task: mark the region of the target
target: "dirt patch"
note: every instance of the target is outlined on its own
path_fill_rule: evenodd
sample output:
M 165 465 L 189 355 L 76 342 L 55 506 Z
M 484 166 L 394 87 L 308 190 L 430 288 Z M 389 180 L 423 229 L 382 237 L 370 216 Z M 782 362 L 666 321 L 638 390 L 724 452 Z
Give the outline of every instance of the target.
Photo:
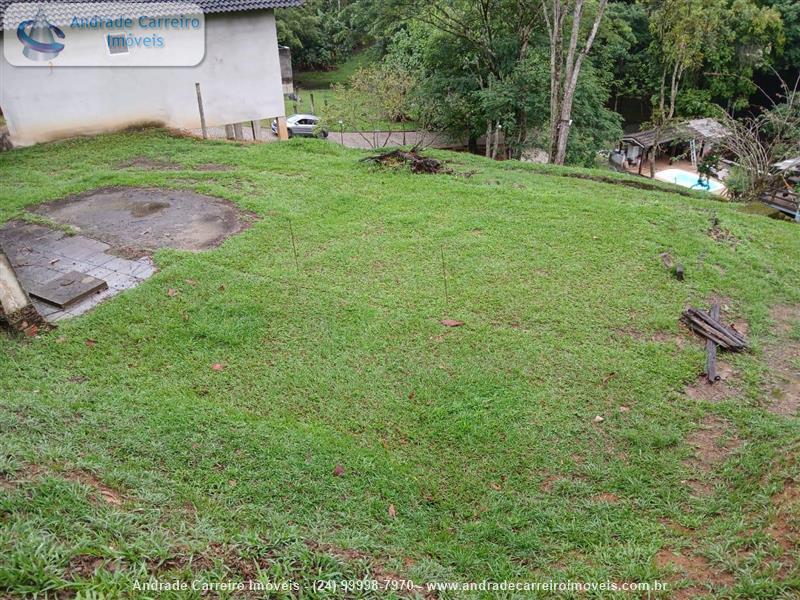
M 105 561 L 103 558 L 84 554 L 79 554 L 70 558 L 66 568 L 67 575 L 72 579 L 92 579 Z
M 721 227 L 718 223 L 715 223 L 707 230 L 707 234 L 715 241 L 719 243 L 723 243 L 735 246 L 738 244 L 738 240 L 729 229 Z
M 727 399 L 736 396 L 739 390 L 736 385 L 736 372 L 731 365 L 720 360 L 717 364 L 718 373 L 720 380 L 716 382 L 710 382 L 705 374 L 700 375 L 696 382 L 686 386 L 685 392 L 688 397 L 694 400 L 699 400 L 711 402 L 719 402 Z
M 616 495 L 612 493 L 604 492 L 591 497 L 593 501 L 598 502 L 610 504 L 615 504 L 619 502 L 620 498 Z
M 131 168 L 139 170 L 154 171 L 176 171 L 183 170 L 182 165 L 166 159 L 159 159 L 141 156 L 117 163 L 117 168 Z
M 119 493 L 102 483 L 97 477 L 85 471 L 80 470 L 76 471 L 71 471 L 61 475 L 66 480 L 83 484 L 93 489 L 98 496 L 106 503 L 116 506 L 121 506 L 123 503 L 123 498 Z
M 791 417 L 797 415 L 800 410 L 800 340 L 795 336 L 800 318 L 800 306 L 778 305 L 773 308 L 770 315 L 775 325 L 773 330 L 777 338 L 775 341 L 765 346 L 764 356 L 769 368 L 768 389 L 769 411 L 780 416 Z
M 205 163 L 197 166 L 192 169 L 192 170 L 204 172 L 224 172 L 234 170 L 230 165 L 226 165 L 214 163 Z
M 734 578 L 728 573 L 714 568 L 708 560 L 701 556 L 687 552 L 679 553 L 666 548 L 656 553 L 655 560 L 656 565 L 659 569 L 672 571 L 673 575 L 667 581 L 678 582 L 685 578 L 697 584 L 680 590 L 673 589 L 670 597 L 674 599 L 685 599 L 696 598 L 704 593 L 708 592 L 707 586 L 711 585 L 715 588 L 723 588 L 733 586 Z
M 775 305 L 770 312 L 770 316 L 775 324 L 774 334 L 781 336 L 785 336 L 791 334 L 793 330 L 793 326 L 800 321 L 800 305 Z
M 328 544 L 322 544 L 312 541 L 306 541 L 306 545 L 313 551 L 330 555 L 344 562 L 364 561 L 368 563 L 372 578 L 382 584 L 388 589 L 393 590 L 400 596 L 407 597 L 437 598 L 432 593 L 428 592 L 421 585 L 414 585 L 412 589 L 407 589 L 410 578 L 389 570 L 373 557 L 354 549 L 347 549 Z M 409 560 L 405 560 L 406 567 L 410 568 L 414 564 Z
M 37 478 L 42 474 L 42 469 L 35 465 L 26 464 L 20 469 L 12 473 L 6 473 L 0 474 L 0 489 L 12 490 L 17 488 L 21 484 Z
M 34 211 L 58 223 L 74 226 L 84 235 L 111 245 L 121 255 L 135 257 L 147 255 L 160 248 L 172 248 L 190 250 L 206 250 L 216 246 L 229 237 L 249 227 L 254 216 L 245 213 L 229 201 L 188 191 L 148 188 L 106 188 L 37 206 Z
M 800 484 L 794 480 L 787 480 L 782 491 L 772 497 L 772 503 L 776 513 L 775 521 L 768 527 L 767 532 L 784 551 L 791 553 L 800 547 Z
M 670 519 L 666 518 L 660 518 L 659 522 L 674 533 L 683 536 L 693 536 L 695 532 L 694 530 L 677 523 Z
M 692 476 L 687 482 L 697 495 L 707 495 L 711 493 L 712 489 L 706 478 L 731 455 L 735 450 L 741 446 L 741 440 L 737 437 L 734 426 L 725 420 L 715 416 L 708 416 L 701 422 L 700 427 L 688 436 L 686 442 L 694 451 L 694 456 L 683 463 L 692 472 Z
M 85 485 L 93 489 L 97 496 L 107 503 L 116 506 L 122 506 L 124 498 L 120 493 L 105 485 L 95 475 L 83 470 L 72 470 L 64 472 L 53 471 L 34 465 L 27 465 L 12 474 L 0 474 L 0 486 L 9 489 L 13 489 L 24 483 L 30 482 L 41 477 L 50 476 Z
M 692 345 L 698 345 L 698 337 L 690 335 L 688 331 L 682 331 L 675 333 L 671 332 L 661 331 L 646 333 L 632 327 L 627 327 L 616 330 L 615 334 L 626 336 L 638 341 L 662 344 L 674 344 L 679 349 L 683 349 Z
M 562 478 L 554 475 L 550 475 L 545 479 L 544 479 L 540 485 L 540 490 L 545 493 L 551 493 L 555 484 Z

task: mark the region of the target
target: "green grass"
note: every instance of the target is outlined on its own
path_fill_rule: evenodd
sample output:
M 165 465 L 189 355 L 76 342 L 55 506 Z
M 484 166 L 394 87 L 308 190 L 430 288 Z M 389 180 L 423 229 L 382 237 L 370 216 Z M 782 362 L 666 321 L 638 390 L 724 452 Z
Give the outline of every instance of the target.
M 315 114 L 325 118 L 329 114 L 337 114 L 337 105 L 340 101 L 340 97 L 335 90 L 323 89 L 305 90 L 297 88 L 298 100 L 285 99 L 285 109 L 287 115 L 302 113 Z M 345 132 L 362 131 L 371 131 L 375 129 L 382 131 L 401 131 L 401 124 L 387 121 L 363 121 L 354 123 L 344 123 Z M 410 121 L 405 124 L 406 131 L 413 131 L 417 126 L 416 122 Z M 330 127 L 334 133 L 339 130 L 335 122 Z
M 335 84 L 339 84 L 346 83 L 349 78 L 359 69 L 368 65 L 376 59 L 374 50 L 369 49 L 365 49 L 354 54 L 346 61 L 333 70 L 317 71 L 299 71 L 294 73 L 294 78 L 296 87 L 312 90 L 318 90 L 330 88 Z
M 0 222 L 25 215 L 26 206 L 111 185 L 182 187 L 228 199 L 260 217 L 252 227 L 209 253 L 162 251 L 155 256 L 160 271 L 146 283 L 34 340 L 0 338 L 0 594 L 24 597 L 45 591 L 142 598 L 132 586 L 155 573 L 163 580 L 295 580 L 307 597 L 386 596 L 381 593 L 309 593 L 315 579 L 365 577 L 390 572 L 419 581 L 637 581 L 670 580 L 673 588 L 693 585 L 717 598 L 792 598 L 798 594 L 797 549 L 782 550 L 766 531 L 776 514 L 771 499 L 797 469 L 798 421 L 771 415 L 762 406 L 763 346 L 771 341 L 770 306 L 800 302 L 800 228 L 708 200 L 557 176 L 519 163 L 496 164 L 467 154 L 435 153 L 466 177 L 376 170 L 358 161 L 362 153 L 312 139 L 261 145 L 206 142 L 144 131 L 50 144 L 0 155 Z M 740 393 L 718 404 L 690 401 L 681 391 L 703 369 L 702 345 L 670 343 L 686 304 L 705 306 L 712 292 L 730 298 L 731 312 L 749 322 L 754 352 L 726 357 L 740 373 Z M 688 435 L 710 414 L 732 422 L 743 445 L 707 478 L 712 494 L 696 498 L 687 485 Z M 663 549 L 687 549 L 733 575 L 729 586 L 696 574 L 690 582 L 656 565 L 655 555 Z M 184 164 L 179 172 L 119 170 L 118 163 L 142 155 Z M 666 250 L 687 266 L 687 280 L 680 284 L 665 271 L 657 255 Z M 706 234 L 712 212 L 738 242 L 719 243 Z M 204 162 L 231 165 L 226 172 L 193 171 Z M 120 494 L 120 503 L 105 502 L 99 482 Z M 460 319 L 465 326 L 448 330 L 439 320 Z M 598 494 L 613 494 L 619 501 L 600 502 Z M 190 592 L 157 597 L 200 597 Z
M 295 90 L 300 99 L 296 100 L 285 99 L 285 109 L 287 115 L 299 113 L 315 114 L 324 116 L 330 112 L 335 112 L 339 97 L 335 90 L 331 89 L 335 84 L 346 84 L 348 80 L 358 69 L 366 66 L 376 58 L 373 50 L 367 49 L 356 53 L 344 63 L 335 69 L 328 71 L 295 72 Z M 360 122 L 351 124 L 345 123 L 345 131 L 370 131 L 376 128 L 382 131 L 400 131 L 401 127 L 400 123 L 380 122 Z M 408 132 L 418 127 L 415 122 L 408 122 L 405 127 Z
M 319 89 L 307 90 L 298 88 L 297 93 L 301 100 L 285 99 L 286 113 L 288 115 L 299 113 L 322 114 L 328 105 L 334 105 L 336 102 L 336 94 L 333 90 L 327 89 Z M 314 99 L 312 104 L 312 94 Z

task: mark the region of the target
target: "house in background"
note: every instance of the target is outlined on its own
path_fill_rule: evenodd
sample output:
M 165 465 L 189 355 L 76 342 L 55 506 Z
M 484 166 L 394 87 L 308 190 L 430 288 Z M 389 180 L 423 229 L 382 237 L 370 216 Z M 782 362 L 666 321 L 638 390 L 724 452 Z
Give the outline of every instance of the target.
M 644 164 L 649 161 L 649 152 L 657 144 L 663 157 L 672 158 L 683 155 L 688 156 L 692 166 L 696 169 L 699 161 L 711 154 L 715 146 L 729 133 L 723 125 L 714 119 L 706 118 L 689 120 L 683 123 L 668 126 L 659 132 L 655 129 L 646 130 L 624 136 L 613 156 L 623 169 L 636 166 L 637 173 L 641 175 Z M 660 156 L 655 156 L 657 162 Z
M 278 45 L 274 9 L 301 5 L 304 0 L 194 0 L 204 14 L 205 55 L 193 66 L 59 66 L 59 57 L 42 56 L 50 68 L 12 65 L 5 51 L 0 62 L 0 101 L 12 143 L 16 146 L 25 146 L 61 138 L 112 131 L 144 123 L 156 123 L 171 128 L 198 129 L 201 123 L 196 84 L 200 84 L 206 124 L 210 127 L 277 118 L 281 126 L 280 133 L 285 134 L 284 86 Z M 91 14 L 92 7 L 109 6 L 108 2 L 84 1 L 80 4 L 36 2 L 47 15 L 47 22 L 68 35 L 64 43 L 73 47 L 101 43 L 107 37 L 101 32 L 69 29 L 78 5 Z M 1 32 L 5 42 L 16 44 L 19 36 L 16 23 L 3 18 Z M 0 12 L 4 16 L 15 0 L 0 0 Z
M 796 222 L 800 222 L 800 156 L 781 161 L 773 165 L 776 173 L 780 175 L 779 181 L 774 188 L 765 192 L 762 196 L 762 201 L 769 206 L 793 218 Z

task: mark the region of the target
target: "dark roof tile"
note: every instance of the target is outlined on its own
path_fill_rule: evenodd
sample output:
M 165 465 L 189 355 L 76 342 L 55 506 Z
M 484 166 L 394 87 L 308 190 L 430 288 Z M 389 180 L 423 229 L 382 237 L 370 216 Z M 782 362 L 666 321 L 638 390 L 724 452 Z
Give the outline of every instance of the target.
M 235 12 L 251 10 L 284 8 L 302 5 L 304 0 L 188 0 L 179 3 L 185 4 L 189 3 L 199 5 L 205 14 Z M 65 2 L 43 2 L 48 19 L 52 24 L 61 26 L 69 23 L 75 14 L 74 6 L 75 2 Z M 166 8 L 172 3 L 161 0 L 132 0 L 132 3 L 139 4 L 145 3 L 159 5 L 158 17 L 170 14 Z M 6 11 L 12 4 L 24 2 L 24 0 L 0 0 L 0 22 L 5 29 L 4 15 Z M 80 4 L 110 5 L 113 3 L 106 0 L 80 0 Z M 79 16 L 91 17 L 96 12 L 87 6 L 87 14 Z

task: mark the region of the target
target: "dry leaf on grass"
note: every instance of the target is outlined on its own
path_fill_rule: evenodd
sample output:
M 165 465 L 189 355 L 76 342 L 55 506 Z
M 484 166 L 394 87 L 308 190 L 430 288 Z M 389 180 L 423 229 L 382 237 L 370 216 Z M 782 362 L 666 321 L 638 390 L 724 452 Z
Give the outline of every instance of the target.
M 455 328 L 453 327 L 460 327 L 464 325 L 464 323 L 460 321 L 456 320 L 448 319 L 444 319 L 439 322 L 444 326 L 447 327 Z

